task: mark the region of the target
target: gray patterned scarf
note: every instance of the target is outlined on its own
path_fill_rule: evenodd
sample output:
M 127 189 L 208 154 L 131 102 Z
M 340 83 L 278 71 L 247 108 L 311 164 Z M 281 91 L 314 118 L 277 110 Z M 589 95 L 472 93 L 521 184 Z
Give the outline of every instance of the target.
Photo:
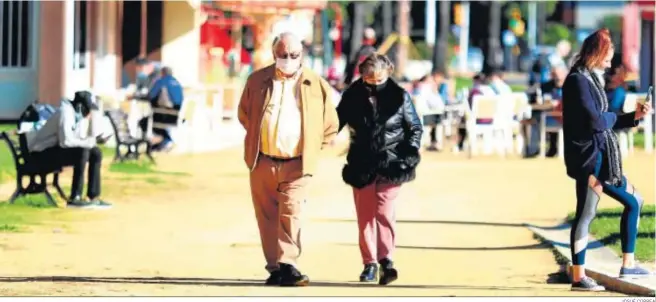
M 616 186 L 622 185 L 622 164 L 620 150 L 616 135 L 612 129 L 606 129 L 603 133 L 606 140 L 606 153 L 608 165 L 608 182 Z M 604 90 L 603 77 L 596 72 L 583 68 L 579 68 L 579 72 L 585 76 L 588 80 L 592 82 L 594 89 L 593 90 L 602 112 L 607 112 L 609 103 L 606 94 Z

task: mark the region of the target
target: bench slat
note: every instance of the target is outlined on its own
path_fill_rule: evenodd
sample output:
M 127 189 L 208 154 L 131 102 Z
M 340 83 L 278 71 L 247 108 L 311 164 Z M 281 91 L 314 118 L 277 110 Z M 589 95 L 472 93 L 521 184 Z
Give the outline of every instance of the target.
M 158 108 L 154 108 L 151 110 L 155 113 L 159 114 L 174 115 L 179 115 L 180 111 L 175 109 Z

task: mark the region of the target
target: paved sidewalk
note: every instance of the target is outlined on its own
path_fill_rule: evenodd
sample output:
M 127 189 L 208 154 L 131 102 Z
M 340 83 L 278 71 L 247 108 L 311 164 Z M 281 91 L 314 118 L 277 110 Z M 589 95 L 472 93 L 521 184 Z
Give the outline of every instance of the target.
M 191 130 L 183 136 L 179 137 L 177 143 L 179 144 L 170 152 L 173 154 L 187 154 L 213 152 L 232 147 L 242 144 L 245 135 L 245 131 L 239 122 L 234 120 L 227 120 L 217 124 L 215 129 L 206 129 L 206 131 L 195 130 Z
M 351 189 L 343 183 L 340 176 L 344 158 L 336 157 L 324 158 L 313 181 L 305 212 L 306 223 L 303 232 L 303 255 L 298 266 L 312 279 L 311 287 L 303 288 L 262 287 L 262 281 L 266 276 L 248 185 L 248 175 L 243 163 L 241 147 L 213 153 L 158 158 L 158 169 L 191 173 L 190 177 L 178 179 L 184 189 L 169 188 L 154 196 L 115 200 L 115 208 L 88 220 L 71 222 L 69 231 L 26 234 L 0 234 L 0 296 L 31 295 L 151 295 L 348 296 L 609 296 L 617 293 L 571 293 L 568 284 L 559 279 L 559 270 L 549 246 L 538 241 L 524 224 L 550 225 L 559 220 L 570 210 L 570 182 L 563 177 L 562 163 L 556 161 L 484 158 L 470 160 L 443 154 L 424 153 L 417 180 L 403 187 L 398 203 L 397 253 L 394 257 L 400 272 L 400 279 L 390 287 L 356 283 L 362 265 L 357 244 L 357 232 Z M 552 180 L 547 185 L 532 178 L 536 170 L 542 172 L 541 177 Z M 633 166 L 629 163 L 626 170 L 633 174 Z

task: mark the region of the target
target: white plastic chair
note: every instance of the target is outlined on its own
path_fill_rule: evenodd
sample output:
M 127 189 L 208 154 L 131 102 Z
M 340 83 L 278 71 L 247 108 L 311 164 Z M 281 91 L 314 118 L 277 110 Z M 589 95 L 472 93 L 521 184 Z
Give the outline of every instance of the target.
M 512 114 L 514 107 L 514 103 L 509 101 L 503 101 L 503 96 L 493 95 L 477 95 L 473 98 L 471 108 L 467 111 L 466 118 L 467 137 L 469 157 L 478 153 L 478 136 L 482 136 L 484 144 L 484 152 L 489 155 L 494 148 L 503 156 L 505 156 L 508 137 L 512 138 Z M 476 122 L 481 119 L 489 119 L 493 122 L 483 124 Z
M 524 148 L 524 144 L 526 139 L 521 129 L 522 121 L 530 118 L 531 112 L 531 108 L 528 101 L 528 95 L 523 92 L 516 92 L 512 93 L 512 97 L 515 103 L 515 106 L 513 111 L 514 117 L 512 125 L 513 129 L 513 133 L 515 136 L 515 150 L 516 154 L 521 154 Z

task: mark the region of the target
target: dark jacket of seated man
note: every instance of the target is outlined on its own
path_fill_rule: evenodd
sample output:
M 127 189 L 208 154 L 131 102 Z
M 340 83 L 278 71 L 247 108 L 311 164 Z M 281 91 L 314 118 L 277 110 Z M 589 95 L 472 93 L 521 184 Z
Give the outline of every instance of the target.
M 172 74 L 171 69 L 167 67 L 163 67 L 161 71 L 161 75 L 153 84 L 148 93 L 148 97 L 153 107 L 159 107 L 158 101 L 162 95 L 160 95 L 166 91 L 168 99 L 172 104 L 174 108 L 178 109 L 181 107 L 183 100 L 183 88 L 177 80 Z
M 109 207 L 109 204 L 99 200 L 101 185 L 100 175 L 102 156 L 101 150 L 96 145 L 98 139 L 94 137 L 84 137 L 80 131 L 82 121 L 88 118 L 92 110 L 98 109 L 90 92 L 86 91 L 80 91 L 75 93 L 74 101 L 62 100 L 60 107 L 47 121 L 44 126 L 33 133 L 28 133 L 27 138 L 28 149 L 37 160 L 55 160 L 60 166 L 73 166 L 74 172 L 70 198 L 67 206 L 76 207 Z M 84 183 L 84 168 L 88 162 L 88 177 L 87 196 L 91 202 L 83 202 L 81 196 Z
M 161 76 L 155 81 L 148 94 L 148 98 L 150 101 L 153 108 L 162 108 L 160 101 L 161 99 L 168 100 L 172 106 L 172 109 L 180 110 L 183 100 L 183 89 L 179 82 L 173 76 L 170 67 L 163 67 L 161 70 Z M 153 129 L 153 132 L 159 135 L 164 139 L 161 142 L 154 146 L 154 150 L 159 150 L 169 146 L 172 140 L 170 133 L 163 129 Z M 153 116 L 153 123 L 174 124 L 178 121 L 176 115 L 154 113 Z M 145 129 L 145 127 L 142 121 L 142 128 Z

